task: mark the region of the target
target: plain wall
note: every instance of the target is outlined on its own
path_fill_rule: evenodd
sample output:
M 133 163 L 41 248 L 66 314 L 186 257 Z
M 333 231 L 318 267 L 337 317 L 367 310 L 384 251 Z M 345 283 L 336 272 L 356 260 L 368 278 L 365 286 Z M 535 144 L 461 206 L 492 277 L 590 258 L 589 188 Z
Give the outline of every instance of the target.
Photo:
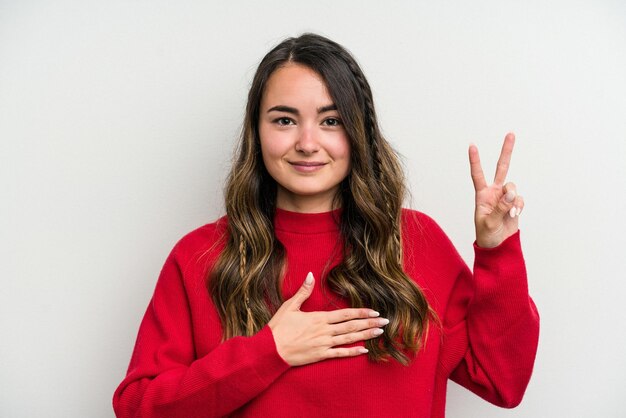
M 308 31 L 324 34 L 348 47 L 359 60 L 373 88 L 383 131 L 404 159 L 412 191 L 411 206 L 431 214 L 449 234 L 468 264 L 473 260 L 473 193 L 467 161 L 467 144 L 477 142 L 487 173 L 491 176 L 506 131 L 518 134 L 509 177 L 527 200 L 521 224 L 530 288 L 542 316 L 541 340 L 534 374 L 521 407 L 510 411 L 494 407 L 454 384 L 449 384 L 448 417 L 619 417 L 626 406 L 626 329 L 623 302 L 625 290 L 626 203 L 626 3 L 622 1 L 339 1 L 99 1 L 0 1 L 0 356 L 0 417 L 112 417 L 111 395 L 125 374 L 139 324 L 166 256 L 181 235 L 222 215 L 222 185 L 240 127 L 247 90 L 258 61 L 278 40 Z

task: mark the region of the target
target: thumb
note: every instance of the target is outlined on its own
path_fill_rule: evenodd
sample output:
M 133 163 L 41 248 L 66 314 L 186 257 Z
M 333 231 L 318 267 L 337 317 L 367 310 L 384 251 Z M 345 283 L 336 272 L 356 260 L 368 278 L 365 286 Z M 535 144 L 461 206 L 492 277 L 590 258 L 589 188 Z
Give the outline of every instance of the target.
M 304 282 L 300 288 L 296 293 L 290 300 L 290 308 L 293 310 L 299 310 L 301 306 L 308 298 L 311 294 L 313 290 L 315 281 L 312 272 L 309 272 L 306 277 Z
M 517 195 L 516 191 L 514 187 L 505 187 L 504 194 L 500 199 L 498 203 L 493 212 L 493 215 L 499 218 L 501 218 L 506 215 L 508 216 L 509 213 L 514 204 Z

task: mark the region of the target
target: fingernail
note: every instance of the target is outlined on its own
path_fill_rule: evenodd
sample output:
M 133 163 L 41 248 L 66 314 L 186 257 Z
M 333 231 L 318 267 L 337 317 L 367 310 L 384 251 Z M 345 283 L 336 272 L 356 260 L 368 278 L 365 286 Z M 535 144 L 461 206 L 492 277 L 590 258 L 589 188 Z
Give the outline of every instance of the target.
M 506 193 L 504 197 L 506 202 L 509 203 L 513 202 L 516 196 L 516 193 L 512 190 Z
M 369 352 L 369 350 L 363 347 L 360 347 L 358 351 L 363 354 L 365 354 Z
M 312 272 L 309 272 L 307 275 L 304 283 L 307 285 L 311 285 L 312 284 L 314 279 L 313 276 Z
M 509 214 L 511 218 L 515 218 L 516 214 L 516 208 L 514 207 L 512 207 L 509 212 Z
M 372 334 L 375 336 L 378 336 L 384 333 L 383 329 L 378 328 L 374 330 L 373 330 Z
M 380 316 L 380 313 L 376 311 L 370 311 L 369 314 L 370 317 L 376 317 Z
M 380 326 L 383 326 L 389 324 L 390 321 L 389 320 L 385 318 L 381 318 L 380 320 L 379 318 L 379 322 L 378 320 Z

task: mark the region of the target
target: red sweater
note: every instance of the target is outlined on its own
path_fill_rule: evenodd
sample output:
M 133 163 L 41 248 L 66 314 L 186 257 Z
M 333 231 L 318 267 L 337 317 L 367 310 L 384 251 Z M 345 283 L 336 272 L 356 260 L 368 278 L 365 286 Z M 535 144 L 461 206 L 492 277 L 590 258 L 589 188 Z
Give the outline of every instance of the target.
M 365 355 L 351 358 L 333 359 L 298 367 L 290 367 L 277 353 L 271 330 L 267 326 L 253 337 L 236 337 L 221 343 L 222 332 L 219 317 L 205 286 L 206 273 L 223 247 L 214 245 L 225 232 L 225 219 L 202 227 L 188 234 L 177 243 L 166 261 L 140 328 L 127 375 L 114 394 L 113 404 L 117 417 L 168 418 L 219 417 L 444 417 L 447 380 L 451 379 L 496 405 L 512 407 L 520 402 L 532 372 L 538 339 L 539 321 L 536 309 L 528 294 L 525 268 L 518 232 L 494 249 L 475 248 L 474 274 L 469 270 L 447 237 L 432 219 L 418 212 L 405 210 L 403 216 L 404 267 L 407 274 L 416 281 L 443 323 L 430 326 L 425 347 L 407 367 L 396 362 L 374 363 Z M 349 306 L 346 302 L 328 294 L 323 273 L 340 234 L 331 213 L 302 214 L 278 210 L 275 221 L 276 235 L 286 248 L 287 268 L 283 290 L 285 299 L 290 298 L 300 286 L 310 270 L 318 281 L 312 295 L 302 306 L 303 311 L 330 310 Z

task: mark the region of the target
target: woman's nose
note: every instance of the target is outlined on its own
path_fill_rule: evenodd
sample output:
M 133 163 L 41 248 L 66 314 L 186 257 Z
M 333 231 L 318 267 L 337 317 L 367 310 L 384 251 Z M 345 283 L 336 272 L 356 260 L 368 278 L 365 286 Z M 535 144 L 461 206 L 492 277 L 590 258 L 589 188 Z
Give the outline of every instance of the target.
M 296 151 L 308 154 L 313 153 L 318 151 L 320 147 L 318 142 L 316 136 L 314 129 L 308 127 L 304 127 L 300 129 L 295 147 Z

